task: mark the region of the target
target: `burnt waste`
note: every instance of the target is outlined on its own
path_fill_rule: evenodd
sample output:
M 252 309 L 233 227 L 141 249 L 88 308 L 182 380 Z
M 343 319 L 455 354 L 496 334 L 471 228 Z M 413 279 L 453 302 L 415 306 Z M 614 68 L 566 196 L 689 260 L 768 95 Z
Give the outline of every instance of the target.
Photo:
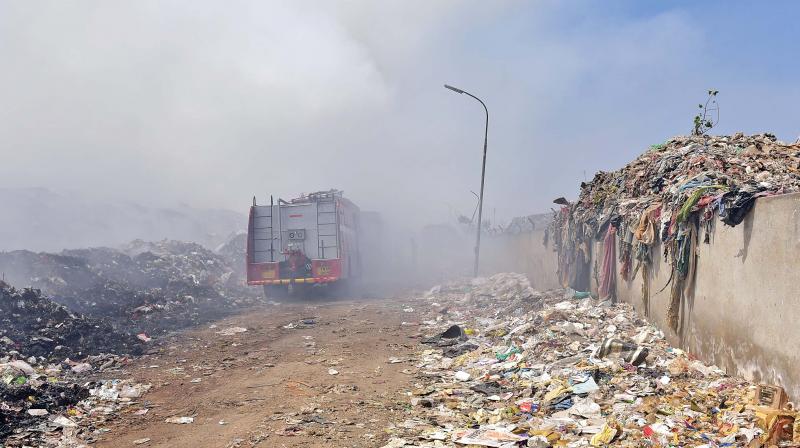
M 155 242 L 137 240 L 121 248 L 92 248 L 63 251 L 57 254 L 20 251 L 0 253 L 0 271 L 15 284 L 39 288 L 54 301 L 65 306 L 71 311 L 107 321 L 116 331 L 151 337 L 215 320 L 261 302 L 260 290 L 246 286 L 240 269 L 234 267 L 245 262 L 225 257 L 194 243 L 167 240 Z

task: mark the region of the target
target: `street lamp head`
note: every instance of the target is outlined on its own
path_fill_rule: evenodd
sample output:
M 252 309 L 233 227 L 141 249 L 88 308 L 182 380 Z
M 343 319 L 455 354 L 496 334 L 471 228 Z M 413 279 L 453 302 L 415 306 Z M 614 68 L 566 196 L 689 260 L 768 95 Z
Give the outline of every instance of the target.
M 445 84 L 444 83 L 444 87 L 453 91 L 460 94 L 466 93 L 464 91 L 455 87 Z

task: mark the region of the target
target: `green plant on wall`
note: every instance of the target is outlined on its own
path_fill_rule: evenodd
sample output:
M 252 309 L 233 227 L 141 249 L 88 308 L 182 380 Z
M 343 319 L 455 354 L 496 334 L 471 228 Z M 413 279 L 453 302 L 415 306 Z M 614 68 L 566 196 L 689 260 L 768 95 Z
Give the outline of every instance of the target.
M 703 135 L 719 123 L 719 108 L 716 97 L 719 92 L 716 90 L 708 90 L 708 97 L 705 104 L 699 104 L 699 113 L 694 117 L 693 130 L 692 134 L 698 136 Z

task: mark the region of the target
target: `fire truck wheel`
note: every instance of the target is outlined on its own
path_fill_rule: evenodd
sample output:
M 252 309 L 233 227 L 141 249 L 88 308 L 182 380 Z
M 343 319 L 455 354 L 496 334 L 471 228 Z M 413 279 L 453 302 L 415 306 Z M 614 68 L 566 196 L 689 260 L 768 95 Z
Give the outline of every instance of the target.
M 286 299 L 289 295 L 288 287 L 279 285 L 264 285 L 264 294 L 267 299 Z
M 290 285 L 291 287 L 289 290 L 289 298 L 293 301 L 304 301 L 309 300 L 312 296 L 312 290 L 311 285 L 307 284 L 298 284 L 297 283 Z
M 330 290 L 329 295 L 334 298 L 347 298 L 349 291 L 349 284 L 347 280 L 340 280 L 328 286 Z

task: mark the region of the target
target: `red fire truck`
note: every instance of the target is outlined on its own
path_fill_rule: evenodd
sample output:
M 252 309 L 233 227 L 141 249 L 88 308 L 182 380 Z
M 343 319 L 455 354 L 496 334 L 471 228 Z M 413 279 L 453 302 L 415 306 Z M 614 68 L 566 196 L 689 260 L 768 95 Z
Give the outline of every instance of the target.
M 287 201 L 280 199 L 275 204 L 271 196 L 269 205 L 258 205 L 254 196 L 249 216 L 247 247 L 247 281 L 249 285 L 263 285 L 267 297 L 283 297 L 289 293 L 308 286 L 332 284 L 341 285 L 361 276 L 361 259 L 359 249 L 359 225 L 360 211 L 357 206 L 343 196 L 340 190 L 328 190 L 309 194 Z

